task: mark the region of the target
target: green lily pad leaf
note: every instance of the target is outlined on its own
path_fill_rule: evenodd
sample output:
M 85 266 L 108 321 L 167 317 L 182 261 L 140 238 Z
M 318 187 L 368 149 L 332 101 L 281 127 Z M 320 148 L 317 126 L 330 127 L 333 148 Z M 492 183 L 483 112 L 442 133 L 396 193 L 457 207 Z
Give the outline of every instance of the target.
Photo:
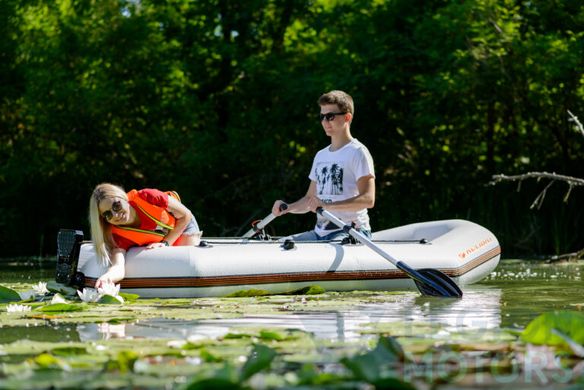
M 566 311 L 559 311 L 545 313 L 539 316 L 529 323 L 521 335 L 522 340 L 529 343 L 541 345 L 566 345 L 565 340 L 553 331 L 555 329 L 568 337 L 575 342 L 584 345 L 584 314 L 578 312 Z
M 263 340 L 270 340 L 281 341 L 285 339 L 286 337 L 282 334 L 279 332 L 271 330 L 261 330 L 259 334 L 259 337 Z
M 248 379 L 257 373 L 265 369 L 269 368 L 273 359 L 277 356 L 277 352 L 273 349 L 264 345 L 258 345 L 255 345 L 250 355 L 241 370 L 241 380 L 244 381 Z
M 108 370 L 112 370 L 113 371 L 118 370 L 123 373 L 132 371 L 135 363 L 140 356 L 135 352 L 130 350 L 121 350 L 112 360 L 108 361 L 107 366 Z
M 305 287 L 300 289 L 289 292 L 284 295 L 316 295 L 323 294 L 327 291 L 325 289 L 318 285 L 313 285 L 311 286 Z
M 307 364 L 309 363 L 303 365 L 298 373 L 299 383 L 301 385 L 311 385 L 315 386 L 332 384 L 337 383 L 345 382 L 347 378 L 334 373 L 322 372 L 317 368 L 315 364 Z
M 373 383 L 376 389 L 385 389 L 406 390 L 416 390 L 416 387 L 409 383 L 395 377 L 386 377 L 388 378 L 383 378 Z
M 14 290 L 11 289 L 0 285 L 0 302 L 13 302 L 20 301 L 21 297 L 19 293 Z
M 223 337 L 223 339 L 248 339 L 252 337 L 252 335 L 245 333 L 230 333 L 232 332 L 225 334 Z
M 126 293 L 120 292 L 119 295 L 120 296 L 127 302 L 133 302 L 139 299 L 141 297 L 137 294 Z
M 104 304 L 113 304 L 120 305 L 124 303 L 123 300 L 123 298 L 106 294 L 101 297 L 98 302 Z
M 189 390 L 202 390 L 215 389 L 219 390 L 228 389 L 235 389 L 235 390 L 247 388 L 242 386 L 239 382 L 236 368 L 232 365 L 226 362 L 223 367 L 213 372 L 211 377 L 207 374 L 203 374 L 203 376 L 196 376 L 189 382 L 185 388 Z
M 247 290 L 238 290 L 226 296 L 229 297 L 248 297 L 265 296 L 270 294 L 270 292 L 266 290 L 256 289 L 251 289 Z
M 56 348 L 53 348 L 51 351 L 52 354 L 58 356 L 74 356 L 85 355 L 88 353 L 86 348 L 82 347 L 60 347 Z
M 36 310 L 43 312 L 69 312 L 82 311 L 85 309 L 83 305 L 78 304 L 58 303 L 56 304 L 51 304 L 37 308 Z
M 59 293 L 65 296 L 77 296 L 77 291 L 75 288 L 59 283 L 55 281 L 48 281 L 47 284 L 47 289 L 51 292 L 55 293 Z
M 215 354 L 214 354 L 207 349 L 205 348 L 201 348 L 199 354 L 200 352 L 200 357 L 206 362 L 210 363 L 211 362 L 221 362 L 223 359 L 219 356 Z
M 387 371 L 388 367 L 398 362 L 404 361 L 405 357 L 403 350 L 397 341 L 391 337 L 380 337 L 377 345 L 375 349 L 367 353 L 349 358 L 343 358 L 341 361 L 348 369 L 352 371 L 356 378 L 370 383 L 374 383 L 384 379 L 383 375 L 383 371 Z
M 50 354 L 46 353 L 41 354 L 31 359 L 39 368 L 46 369 L 51 369 L 56 368 L 63 369 L 68 367 L 62 360 Z
M 117 318 L 111 318 L 106 321 L 109 324 L 115 325 L 116 324 L 122 324 L 127 323 L 136 319 L 135 317 L 121 317 Z
M 218 378 L 205 378 L 207 379 L 196 380 L 192 382 L 188 385 L 186 387 L 187 390 L 216 390 L 233 389 L 235 390 L 242 389 L 242 387 L 236 383 L 226 379 Z
M 584 358 L 584 346 L 580 345 L 570 338 L 570 337 L 555 329 L 553 329 L 552 332 L 557 335 L 561 337 L 571 349 L 574 354 L 575 355 L 579 357 Z

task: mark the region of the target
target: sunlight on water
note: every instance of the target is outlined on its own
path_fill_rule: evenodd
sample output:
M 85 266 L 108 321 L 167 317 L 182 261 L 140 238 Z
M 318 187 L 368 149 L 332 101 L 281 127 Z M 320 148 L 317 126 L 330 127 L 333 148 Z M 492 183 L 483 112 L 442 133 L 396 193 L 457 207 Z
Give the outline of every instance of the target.
M 188 322 L 161 319 L 126 325 L 100 326 L 95 324 L 79 326 L 78 331 L 82 340 L 95 340 L 112 337 L 141 338 L 187 338 L 220 337 L 227 333 L 254 327 L 290 329 L 297 329 L 309 332 L 320 338 L 344 341 L 349 341 L 362 337 L 361 331 L 373 325 L 397 322 L 415 325 L 426 324 L 438 328 L 446 334 L 462 330 L 479 330 L 503 327 L 523 327 L 540 313 L 548 310 L 570 309 L 572 304 L 584 295 L 584 288 L 581 282 L 584 263 L 551 266 L 543 263 L 516 261 L 503 262 L 483 283 L 464 287 L 464 297 L 460 299 L 426 298 L 416 293 L 406 293 L 392 297 L 388 302 L 363 304 L 346 311 L 308 312 L 262 316 L 247 315 L 243 318 L 194 321 Z
M 435 329 L 434 334 L 442 332 L 446 338 L 452 332 L 468 330 L 484 330 L 505 327 L 521 328 L 543 311 L 575 309 L 574 305 L 584 303 L 584 288 L 582 281 L 584 262 L 554 265 L 525 261 L 503 261 L 495 271 L 479 284 L 463 287 L 464 295 L 462 299 L 436 298 L 423 297 L 416 292 L 408 292 L 369 302 L 366 295 L 358 304 L 342 310 L 289 312 L 261 315 L 248 314 L 241 318 L 225 319 L 189 320 L 154 319 L 125 324 L 98 324 L 92 323 L 69 326 L 60 333 L 68 340 L 78 338 L 82 341 L 87 341 L 117 338 L 132 339 L 154 338 L 159 339 L 196 339 L 210 337 L 220 337 L 230 332 L 237 332 L 252 328 L 296 329 L 312 333 L 318 338 L 342 341 L 350 341 L 363 337 L 362 332 L 372 328 L 400 323 L 402 328 L 401 332 L 416 332 L 421 325 Z M 357 292 L 338 295 L 339 302 L 343 302 L 343 297 L 354 298 Z M 37 275 L 33 273 L 20 273 L 26 280 Z M 18 276 L 6 273 L 12 282 Z M 45 326 L 39 326 L 40 337 Z M 59 329 L 52 329 L 52 333 L 59 333 Z
M 490 329 L 499 327 L 501 320 L 500 309 L 501 289 L 475 286 L 467 289 L 462 299 L 423 298 L 416 293 L 408 293 L 389 303 L 364 304 L 347 311 L 307 312 L 261 316 L 248 315 L 243 318 L 194 321 L 179 321 L 163 319 L 152 320 L 130 324 L 87 324 L 79 325 L 77 329 L 82 341 L 116 338 L 190 338 L 219 337 L 227 333 L 250 328 L 270 328 L 295 329 L 309 332 L 320 338 L 342 341 L 350 341 L 363 337 L 361 333 L 367 326 L 392 322 L 403 322 L 415 325 L 423 324 L 434 325 L 447 332 L 463 329 Z

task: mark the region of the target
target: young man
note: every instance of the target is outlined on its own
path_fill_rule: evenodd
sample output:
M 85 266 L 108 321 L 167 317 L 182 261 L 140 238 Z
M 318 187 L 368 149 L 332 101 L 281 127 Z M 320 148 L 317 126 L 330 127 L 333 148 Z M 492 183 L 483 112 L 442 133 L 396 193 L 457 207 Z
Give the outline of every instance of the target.
M 309 177 L 310 183 L 307 193 L 302 198 L 288 205 L 287 210 L 281 211 L 280 206 L 284 201 L 278 200 L 274 203 L 272 213 L 277 216 L 289 213 L 303 214 L 309 211 L 315 212 L 318 207 L 323 207 L 347 223 L 353 223 L 358 230 L 370 237 L 371 231 L 367 209 L 374 207 L 375 197 L 375 178 L 373 160 L 367 148 L 351 135 L 350 127 L 354 113 L 353 99 L 345 92 L 336 90 L 323 94 L 318 101 L 320 108 L 320 120 L 326 135 L 331 138 L 331 144 L 317 153 L 314 159 Z M 349 235 L 321 216 L 317 214 L 317 222 L 313 230 L 293 235 L 295 241 L 308 241 L 341 239 Z

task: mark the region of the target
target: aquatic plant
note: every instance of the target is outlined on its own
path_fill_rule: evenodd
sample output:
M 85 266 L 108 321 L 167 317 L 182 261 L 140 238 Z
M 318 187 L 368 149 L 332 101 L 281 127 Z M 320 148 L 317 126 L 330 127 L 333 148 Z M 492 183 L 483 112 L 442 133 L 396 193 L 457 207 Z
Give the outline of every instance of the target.
M 47 282 L 44 282 L 40 281 L 35 285 L 33 285 L 32 289 L 36 295 L 41 296 L 43 296 L 49 294 L 49 291 L 47 287 Z
M 31 307 L 26 305 L 14 304 L 10 304 L 6 306 L 6 309 L 8 313 L 14 313 L 27 312 L 31 311 Z
M 92 288 L 83 288 L 82 292 L 78 290 L 77 293 L 80 299 L 84 302 L 97 302 L 101 297 L 101 295 L 96 289 Z
M 105 295 L 118 296 L 120 291 L 120 284 L 114 285 L 116 284 L 111 283 L 107 283 L 100 287 L 98 288 L 98 292 L 103 295 Z

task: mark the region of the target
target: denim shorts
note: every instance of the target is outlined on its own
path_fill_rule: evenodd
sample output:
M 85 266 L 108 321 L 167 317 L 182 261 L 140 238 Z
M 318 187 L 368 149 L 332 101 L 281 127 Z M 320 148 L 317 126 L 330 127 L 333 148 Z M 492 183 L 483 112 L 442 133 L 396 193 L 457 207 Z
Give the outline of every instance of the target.
M 197 222 L 194 216 L 193 215 L 189 223 L 186 227 L 182 234 L 183 235 L 191 236 L 199 232 L 200 232 L 200 230 Z

